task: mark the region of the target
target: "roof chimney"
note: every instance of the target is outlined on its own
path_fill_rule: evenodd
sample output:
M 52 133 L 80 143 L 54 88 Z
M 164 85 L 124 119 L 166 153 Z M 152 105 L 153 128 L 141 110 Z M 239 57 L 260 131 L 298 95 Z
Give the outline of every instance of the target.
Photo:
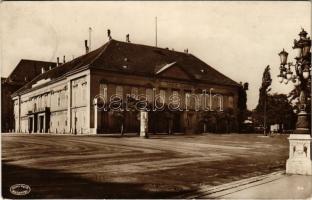
M 188 49 L 186 49 L 185 48 L 184 53 L 188 53 Z
M 60 64 L 59 61 L 59 57 L 57 57 L 57 66 L 61 65 Z
M 42 74 L 45 73 L 45 68 L 43 67 L 42 66 L 41 71 Z
M 67 62 L 66 61 L 65 58 L 65 54 L 63 57 L 63 63 Z
M 128 33 L 126 36 L 126 42 L 130 43 L 130 37 Z
M 112 39 L 111 34 L 110 28 L 109 30 L 108 28 L 107 33 L 109 40 L 111 40 Z
M 88 41 L 86 39 L 85 41 L 85 46 L 86 54 L 89 53 Z

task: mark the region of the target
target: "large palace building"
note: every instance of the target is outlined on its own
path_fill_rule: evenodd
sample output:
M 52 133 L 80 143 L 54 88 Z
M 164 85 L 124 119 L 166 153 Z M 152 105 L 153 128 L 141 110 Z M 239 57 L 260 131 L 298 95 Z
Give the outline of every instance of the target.
M 155 132 L 168 132 L 168 126 L 172 125 L 172 132 L 190 132 L 203 131 L 200 124 L 204 120 L 200 119 L 201 112 L 195 110 L 196 104 L 192 94 L 200 94 L 204 91 L 211 95 L 206 103 L 213 109 L 221 111 L 230 110 L 236 115 L 238 108 L 238 93 L 241 86 L 188 52 L 179 52 L 165 48 L 161 48 L 131 43 L 130 41 L 122 42 L 110 38 L 108 42 L 96 50 L 89 52 L 86 43 L 86 54 L 47 70 L 42 70 L 42 73 L 26 84 L 12 95 L 14 103 L 15 132 L 55 133 L 93 134 L 118 132 L 120 128 L 113 110 L 104 111 L 98 109 L 94 98 L 100 95 L 106 99 L 114 95 L 119 95 L 122 99 L 126 99 L 126 95 L 130 94 L 135 97 L 141 94 L 145 95 L 148 102 L 153 101 L 152 97 L 158 94 L 168 103 L 170 96 L 175 95 L 181 97 L 181 110 L 172 113 L 171 117 L 166 117 L 165 112 L 160 112 L 151 119 L 149 129 Z M 137 115 L 133 112 L 125 112 L 124 132 L 138 132 L 140 123 Z M 203 101 L 199 101 L 199 106 L 204 106 Z M 189 109 L 185 109 L 189 105 Z

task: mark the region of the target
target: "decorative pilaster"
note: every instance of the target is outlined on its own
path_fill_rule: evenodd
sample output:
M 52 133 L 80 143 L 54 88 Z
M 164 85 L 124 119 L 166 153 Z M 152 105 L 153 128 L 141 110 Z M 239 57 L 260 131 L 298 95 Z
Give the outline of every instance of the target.
M 72 93 L 71 80 L 69 80 L 69 82 L 67 84 L 67 98 L 68 96 L 67 101 L 68 101 L 67 104 L 67 130 L 65 130 L 69 133 L 72 133 L 72 122 L 71 117 L 72 111 L 71 107 L 72 99 Z
M 94 133 L 97 134 L 98 132 L 98 110 L 97 105 L 98 107 L 98 103 L 97 99 L 94 99 L 93 103 L 94 102 L 93 106 L 94 110 Z
M 92 127 L 91 123 L 92 125 L 91 118 L 91 108 L 92 104 L 91 101 L 92 103 L 91 94 L 92 84 L 91 77 L 91 73 L 89 70 L 89 72 L 86 76 L 86 99 L 87 103 L 86 110 L 86 121 L 88 133 L 92 133 L 92 128 L 90 127 Z

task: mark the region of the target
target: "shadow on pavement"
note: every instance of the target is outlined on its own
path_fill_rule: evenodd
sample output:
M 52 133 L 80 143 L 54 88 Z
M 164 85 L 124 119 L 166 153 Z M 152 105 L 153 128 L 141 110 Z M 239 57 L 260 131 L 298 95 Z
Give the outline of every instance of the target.
M 60 198 L 169 198 L 185 192 L 191 192 L 190 190 L 184 191 L 149 191 L 144 188 L 144 183 L 139 184 L 137 183 L 127 183 L 107 182 L 102 176 L 101 181 L 92 180 L 79 176 L 79 174 L 71 173 L 66 173 L 55 170 L 48 170 L 29 168 L 2 163 L 2 197 L 9 199 L 17 199 Z M 28 184 L 31 188 L 31 192 L 24 196 L 17 196 L 10 193 L 10 186 L 15 184 Z

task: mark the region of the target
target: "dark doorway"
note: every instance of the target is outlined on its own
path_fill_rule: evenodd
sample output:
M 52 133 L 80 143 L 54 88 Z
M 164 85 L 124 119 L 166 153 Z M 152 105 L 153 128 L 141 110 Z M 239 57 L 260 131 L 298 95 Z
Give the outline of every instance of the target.
M 39 116 L 39 120 L 40 126 L 39 125 L 40 129 L 39 132 L 42 133 L 44 132 L 44 116 Z
M 37 126 L 38 116 L 36 115 L 34 115 L 34 120 L 33 118 L 34 122 L 34 127 L 32 128 L 34 128 L 33 132 L 36 133 L 37 131 Z
M 32 133 L 33 129 L 33 118 L 31 117 L 29 117 L 29 133 Z
M 156 111 L 154 112 L 150 112 L 149 119 L 149 131 L 155 133 L 168 133 L 169 131 L 169 120 L 172 120 L 169 115 L 169 114 L 164 111 Z
M 195 126 L 195 119 L 196 117 L 194 113 L 190 112 L 189 111 L 186 115 L 185 128 L 186 128 L 185 131 L 187 133 L 194 133 L 196 127 Z
M 180 123 L 181 123 L 180 118 L 181 114 L 178 110 L 177 112 L 174 112 L 173 115 L 173 132 L 181 132 L 181 128 Z
M 108 112 L 104 111 L 99 111 L 100 115 L 100 124 L 98 126 L 100 130 L 98 131 L 101 133 L 108 131 Z
M 138 117 L 139 113 L 138 112 L 128 111 L 130 112 L 125 112 L 125 131 L 127 132 L 134 133 L 138 133 L 140 128 L 140 120 L 139 122 Z

